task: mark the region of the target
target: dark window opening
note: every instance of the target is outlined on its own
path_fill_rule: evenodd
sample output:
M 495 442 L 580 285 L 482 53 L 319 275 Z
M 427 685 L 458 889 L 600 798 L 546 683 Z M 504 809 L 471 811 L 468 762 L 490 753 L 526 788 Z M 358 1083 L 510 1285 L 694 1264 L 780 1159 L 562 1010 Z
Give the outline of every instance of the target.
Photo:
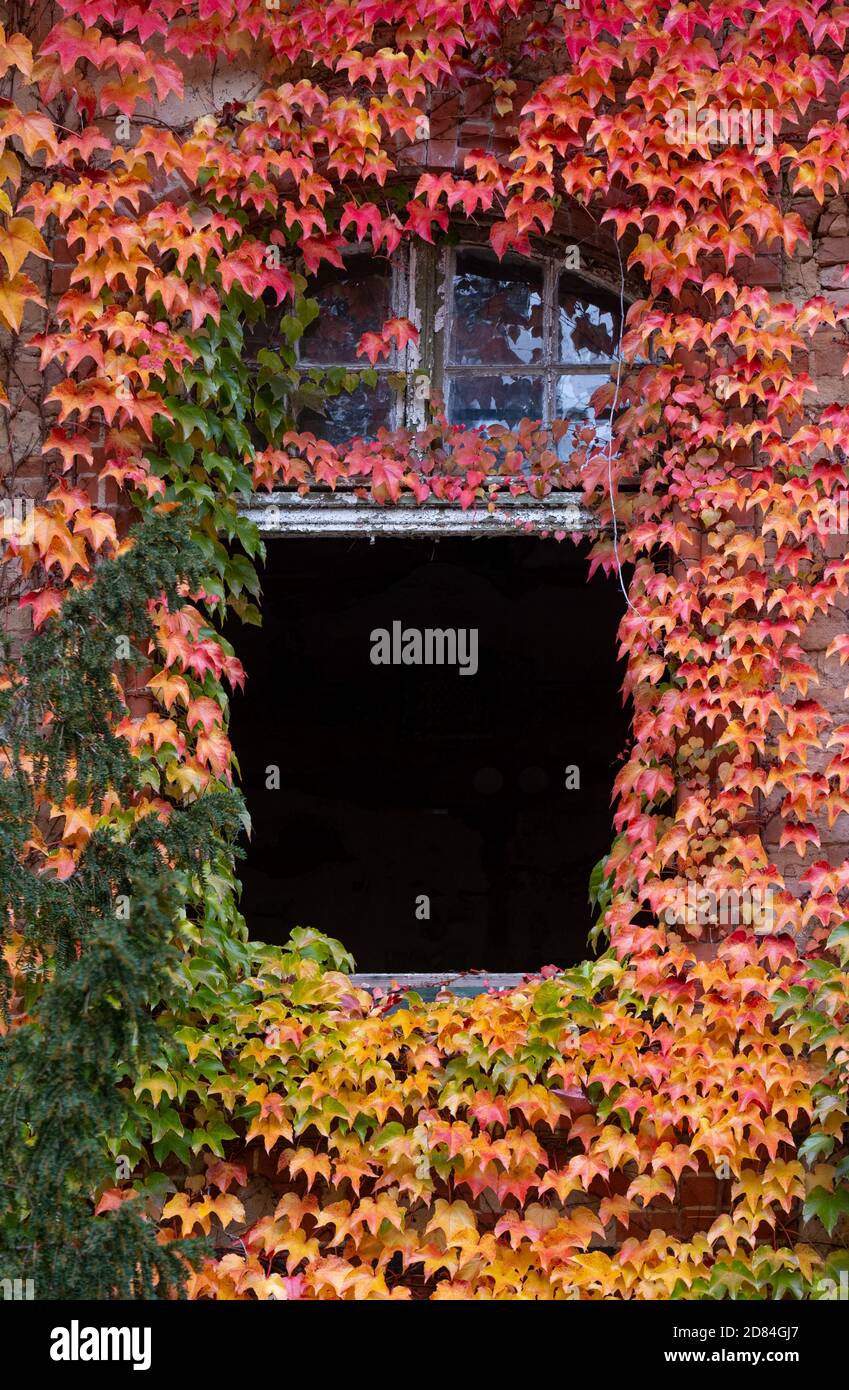
M 622 669 L 615 657 L 622 600 L 616 585 L 599 575 L 587 584 L 585 548 L 532 538 L 433 539 L 294 539 L 271 542 L 264 574 L 263 628 L 230 633 L 249 672 L 247 693 L 233 699 L 232 735 L 254 831 L 240 870 L 244 886 L 242 905 L 252 938 L 283 943 L 294 926 L 312 926 L 343 941 L 362 971 L 535 970 L 546 964 L 567 965 L 585 957 L 592 918 L 587 896 L 590 871 L 612 842 L 610 792 L 629 727 L 620 692 Z M 410 657 L 438 654 L 439 644 L 428 646 L 427 632 L 466 632 L 454 654 L 447 639 L 441 655 L 459 664 L 372 664 L 373 631 L 392 633 L 394 623 L 424 639 L 407 647 Z M 460 675 L 460 664 L 471 666 L 471 629 L 477 631 L 477 673 Z

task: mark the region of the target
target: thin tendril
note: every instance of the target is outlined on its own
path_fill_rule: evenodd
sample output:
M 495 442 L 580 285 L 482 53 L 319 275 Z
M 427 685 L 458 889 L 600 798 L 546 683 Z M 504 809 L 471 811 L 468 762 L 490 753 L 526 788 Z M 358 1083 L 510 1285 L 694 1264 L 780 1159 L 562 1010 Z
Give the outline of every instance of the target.
M 625 319 L 624 292 L 624 272 L 618 235 L 614 236 L 620 275 L 619 300 L 620 311 L 619 336 L 616 346 L 616 359 L 617 369 L 614 396 L 610 407 L 607 458 L 608 484 L 613 526 L 613 550 L 619 584 L 627 605 L 637 616 L 641 622 L 645 621 L 629 597 L 624 583 L 618 543 L 618 523 L 615 502 L 612 467 L 613 441 L 613 423 L 619 399 L 622 365 L 621 337 Z

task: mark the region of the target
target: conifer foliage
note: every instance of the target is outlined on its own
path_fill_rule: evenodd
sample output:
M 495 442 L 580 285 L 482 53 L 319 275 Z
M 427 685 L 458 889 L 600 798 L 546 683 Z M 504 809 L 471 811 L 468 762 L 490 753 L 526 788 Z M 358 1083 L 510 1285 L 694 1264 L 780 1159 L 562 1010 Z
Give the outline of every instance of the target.
M 114 677 L 116 642 L 123 636 L 140 643 L 150 638 L 146 596 L 161 592 L 179 612 L 178 580 L 184 584 L 192 566 L 183 523 L 174 517 L 152 517 L 134 529 L 131 548 L 100 565 L 93 583 L 70 594 L 59 617 L 34 636 L 15 663 L 8 658 L 0 706 L 7 762 L 2 783 L 2 864 L 4 893 L 24 995 L 4 999 L 18 1019 L 0 1050 L 0 1155 L 4 1220 L 0 1230 L 0 1277 L 32 1279 L 39 1298 L 161 1297 L 181 1286 L 186 1268 L 175 1250 L 157 1244 L 154 1229 L 132 1206 L 95 1218 L 92 1194 L 115 1181 L 115 1158 L 108 1153 L 106 1138 L 121 1132 L 127 1108 L 119 1080 L 137 1075 L 158 1053 L 161 1039 L 154 1008 L 174 987 L 174 922 L 184 905 L 187 876 L 203 876 L 236 822 L 240 803 L 232 791 L 201 799 L 160 818 L 155 812 L 117 824 L 96 813 L 111 802 L 132 805 L 142 784 L 143 766 L 112 729 L 121 710 Z M 92 827 L 72 875 L 39 873 L 28 839 L 39 819 L 38 800 L 66 797 L 70 786 L 77 806 L 91 808 Z

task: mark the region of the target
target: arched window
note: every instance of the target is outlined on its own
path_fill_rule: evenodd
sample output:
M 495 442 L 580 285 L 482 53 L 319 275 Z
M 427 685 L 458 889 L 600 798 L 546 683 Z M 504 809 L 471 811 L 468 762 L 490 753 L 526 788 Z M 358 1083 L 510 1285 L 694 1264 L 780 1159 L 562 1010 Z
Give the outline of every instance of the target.
M 427 402 L 436 391 L 443 397 L 449 422 L 471 428 L 499 423 L 514 428 L 522 418 L 587 422 L 590 396 L 608 380 L 621 331 L 618 296 L 569 270 L 567 257 L 554 251 L 529 258 L 510 254 L 499 261 L 489 248 L 462 244 L 437 251 L 427 247 L 386 260 L 361 251 L 346 256 L 343 269 L 325 267 L 310 284 L 319 312 L 299 343 L 299 367 L 307 393 L 311 379 L 325 373 L 335 394 L 329 397 L 316 390 L 316 405 L 303 407 L 298 424 L 337 445 L 357 436 L 373 438 L 380 426 L 419 428 L 427 421 Z M 420 343 L 377 363 L 370 384 L 362 384 L 363 359 L 356 356 L 356 346 L 364 332 L 375 331 L 391 316 L 410 317 L 420 328 Z M 560 452 L 568 452 L 570 436 L 565 436 Z
M 509 256 L 500 261 L 488 250 L 462 248 L 449 255 L 445 291 L 447 307 L 443 384 L 449 421 L 471 427 L 497 423 L 514 428 L 522 418 L 540 419 L 547 425 L 558 419 L 587 420 L 591 394 L 608 379 L 620 333 L 619 313 L 613 297 L 595 290 L 561 266 L 555 256 L 531 259 Z

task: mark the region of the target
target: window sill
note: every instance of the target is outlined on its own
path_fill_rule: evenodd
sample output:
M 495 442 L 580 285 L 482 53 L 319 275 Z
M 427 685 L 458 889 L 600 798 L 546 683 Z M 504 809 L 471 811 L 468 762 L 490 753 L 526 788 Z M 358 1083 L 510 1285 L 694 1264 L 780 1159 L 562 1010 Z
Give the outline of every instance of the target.
M 421 994 L 428 1003 L 441 991 L 462 997 L 471 998 L 487 992 L 518 989 L 526 977 L 520 973 L 468 971 L 442 973 L 356 973 L 351 978 L 355 985 L 372 993 L 381 992 L 378 997 L 411 991 Z
M 541 499 L 504 495 L 492 513 L 483 504 L 463 510 L 456 501 L 448 502 L 432 498 L 421 504 L 406 496 L 394 504 L 381 505 L 342 491 L 302 496 L 296 492 L 278 491 L 251 495 L 240 507 L 240 514 L 256 524 L 262 537 L 289 536 L 368 536 L 480 536 L 509 535 L 528 525 L 556 532 L 595 534 L 600 528 L 594 515 L 584 506 L 581 492 L 556 491 Z

